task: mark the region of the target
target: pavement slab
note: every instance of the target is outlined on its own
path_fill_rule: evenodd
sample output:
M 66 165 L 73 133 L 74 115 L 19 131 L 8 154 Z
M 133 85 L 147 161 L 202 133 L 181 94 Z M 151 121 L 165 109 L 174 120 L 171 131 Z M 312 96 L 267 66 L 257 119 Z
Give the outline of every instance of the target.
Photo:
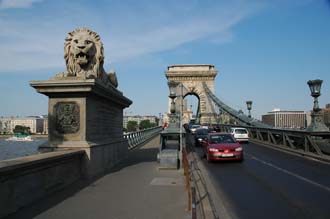
M 129 219 L 178 219 L 191 218 L 191 212 L 187 211 L 188 203 L 187 194 L 185 187 L 183 171 L 179 170 L 158 170 L 157 155 L 159 148 L 159 137 L 156 137 L 140 148 L 130 151 L 127 159 L 123 161 L 109 172 L 109 173 L 75 192 L 68 192 L 64 200 L 53 202 L 52 206 L 45 207 L 40 203 L 31 208 L 30 213 L 26 208 L 24 212 L 20 212 L 8 218 L 22 218 L 53 219 L 57 218 L 66 219 L 78 218 L 82 219 L 86 218 Z M 39 205 L 43 208 L 42 212 L 35 209 Z M 47 199 L 46 202 L 52 202 Z

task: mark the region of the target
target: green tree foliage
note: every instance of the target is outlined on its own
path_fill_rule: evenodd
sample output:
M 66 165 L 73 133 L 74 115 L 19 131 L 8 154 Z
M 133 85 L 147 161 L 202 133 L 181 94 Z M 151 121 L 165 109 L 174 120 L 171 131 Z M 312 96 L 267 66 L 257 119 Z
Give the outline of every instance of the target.
M 135 121 L 128 121 L 127 126 L 127 131 L 130 132 L 137 131 L 138 125 L 139 124 Z
M 14 129 L 13 130 L 14 133 L 19 134 L 17 133 L 26 134 L 30 134 L 30 127 L 20 126 L 21 125 L 16 125 Z
M 139 129 L 141 130 L 146 129 L 151 127 L 150 120 L 142 120 L 139 125 Z
M 156 123 L 151 123 L 150 120 L 142 120 L 139 125 L 139 129 L 141 130 L 153 127 L 157 126 L 156 125 Z

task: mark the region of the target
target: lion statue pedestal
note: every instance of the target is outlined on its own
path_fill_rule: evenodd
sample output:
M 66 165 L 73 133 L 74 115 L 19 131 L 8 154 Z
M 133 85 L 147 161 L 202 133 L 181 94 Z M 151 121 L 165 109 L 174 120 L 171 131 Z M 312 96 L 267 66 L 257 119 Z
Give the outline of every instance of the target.
M 128 144 L 127 140 L 123 138 L 123 109 L 130 106 L 132 101 L 125 97 L 117 88 L 118 84 L 115 73 L 107 74 L 103 68 L 103 46 L 98 35 L 94 32 L 86 28 L 82 28 L 69 33 L 65 43 L 65 58 L 67 66 L 67 70 L 46 81 L 31 81 L 29 84 L 39 92 L 49 97 L 48 119 L 49 132 L 48 143 L 39 148 L 40 152 L 74 149 L 83 149 L 86 153 L 86 158 L 84 163 L 86 177 L 91 177 L 101 173 L 110 168 L 127 155 L 128 148 Z

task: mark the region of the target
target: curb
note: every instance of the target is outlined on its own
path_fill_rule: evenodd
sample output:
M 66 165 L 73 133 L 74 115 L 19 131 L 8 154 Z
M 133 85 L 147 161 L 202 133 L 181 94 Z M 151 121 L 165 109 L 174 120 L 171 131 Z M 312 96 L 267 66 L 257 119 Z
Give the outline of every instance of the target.
M 197 218 L 210 219 L 219 219 L 218 213 L 214 205 L 214 199 L 211 194 L 214 190 L 213 186 L 210 181 L 207 173 L 201 161 L 201 160 L 196 152 L 191 152 L 188 157 L 190 163 L 191 173 L 191 183 L 193 187 L 195 187 L 196 192 L 196 196 L 195 201 Z
M 196 188 L 196 200 L 197 217 L 205 219 L 230 219 L 235 217 L 229 212 L 227 207 L 225 207 L 223 199 L 221 199 L 221 194 L 216 190 L 213 182 L 212 177 L 199 154 L 195 152 L 191 152 L 188 157 L 191 164 L 192 183 Z

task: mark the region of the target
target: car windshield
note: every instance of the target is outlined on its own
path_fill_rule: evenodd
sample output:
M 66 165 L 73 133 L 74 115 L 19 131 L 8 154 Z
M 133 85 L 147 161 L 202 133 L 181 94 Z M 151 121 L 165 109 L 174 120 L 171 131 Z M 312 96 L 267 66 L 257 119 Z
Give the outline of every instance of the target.
M 238 134 L 247 134 L 247 130 L 245 129 L 235 129 L 235 133 Z
M 212 144 L 227 143 L 235 143 L 235 141 L 232 137 L 231 135 L 211 135 L 210 138 L 210 143 Z
M 196 132 L 197 135 L 207 135 L 208 134 L 208 130 L 206 129 L 197 129 Z

